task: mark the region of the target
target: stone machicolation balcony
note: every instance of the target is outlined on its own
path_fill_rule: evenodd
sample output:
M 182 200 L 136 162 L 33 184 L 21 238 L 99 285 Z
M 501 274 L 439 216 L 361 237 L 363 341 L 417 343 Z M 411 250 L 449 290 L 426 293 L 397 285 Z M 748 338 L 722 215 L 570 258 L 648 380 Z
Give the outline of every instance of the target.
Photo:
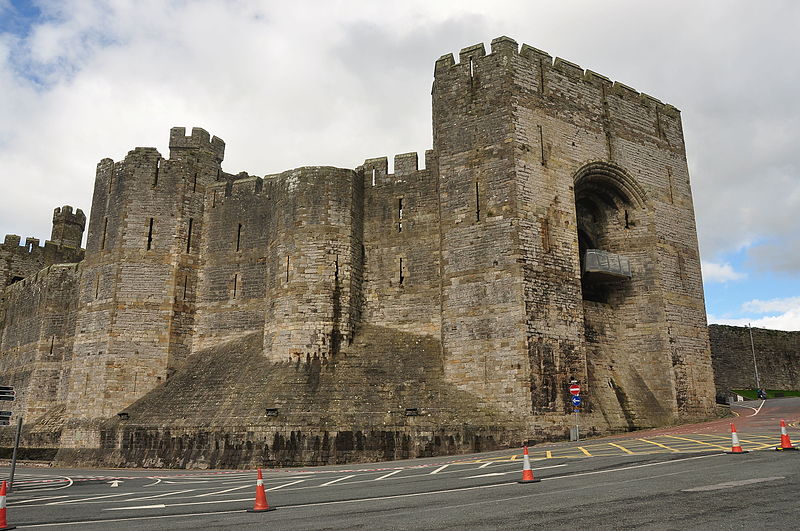
M 632 276 L 629 258 L 598 249 L 587 249 L 584 254 L 583 267 L 583 274 L 591 275 L 592 278 L 605 281 L 616 281 L 630 279 Z

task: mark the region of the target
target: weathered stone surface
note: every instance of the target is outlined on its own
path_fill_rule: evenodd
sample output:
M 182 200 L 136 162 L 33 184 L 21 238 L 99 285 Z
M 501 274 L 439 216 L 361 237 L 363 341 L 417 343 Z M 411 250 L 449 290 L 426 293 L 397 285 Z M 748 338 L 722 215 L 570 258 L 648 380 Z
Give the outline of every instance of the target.
M 734 389 L 756 389 L 755 371 L 757 366 L 760 384 L 763 388 L 779 390 L 800 390 L 800 332 L 777 331 L 760 328 L 752 328 L 752 345 L 749 328 L 723 325 L 709 325 L 709 332 L 715 381 L 716 395 L 720 401 L 724 401 Z
M 673 107 L 543 52 L 504 37 L 493 40 L 489 54 L 481 43 L 436 61 L 433 89 L 433 148 L 425 153 L 423 169 L 416 153 L 395 155 L 392 174 L 386 157 L 369 158 L 356 168 L 304 167 L 262 177 L 223 172 L 224 142 L 201 129 L 172 128 L 168 160 L 152 148 L 135 148 L 120 163 L 105 158 L 98 166 L 85 258 L 57 292 L 28 280 L 5 290 L 1 363 L 13 370 L 27 405 L 44 378 L 56 383 L 58 400 L 37 404 L 27 435 L 60 445 L 63 461 L 104 460 L 120 465 L 187 466 L 234 466 L 238 463 L 321 463 L 459 452 L 566 435 L 572 410 L 567 385 L 572 378 L 584 386 L 584 427 L 593 432 L 635 428 L 713 414 L 713 385 L 691 194 L 679 113 Z M 47 337 L 34 330 L 49 314 L 41 304 L 24 311 L 25 326 L 9 304 L 33 295 L 43 289 L 70 317 Z M 584 250 L 599 249 L 629 259 L 632 278 L 610 279 L 583 270 Z M 64 351 L 47 369 L 35 363 L 50 335 Z M 76 222 L 53 232 L 63 246 L 76 240 Z M 420 408 L 424 415 L 405 417 L 405 408 Z

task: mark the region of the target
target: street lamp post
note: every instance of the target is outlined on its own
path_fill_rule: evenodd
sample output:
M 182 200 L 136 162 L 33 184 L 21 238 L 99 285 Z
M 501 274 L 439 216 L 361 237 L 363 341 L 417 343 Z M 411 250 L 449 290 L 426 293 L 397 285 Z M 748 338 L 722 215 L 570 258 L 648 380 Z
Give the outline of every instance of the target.
M 756 387 L 757 389 L 761 389 L 758 371 L 756 359 L 756 354 L 755 352 L 751 325 L 748 322 L 748 327 L 750 338 L 752 355 L 753 357 L 754 371 L 755 375 Z

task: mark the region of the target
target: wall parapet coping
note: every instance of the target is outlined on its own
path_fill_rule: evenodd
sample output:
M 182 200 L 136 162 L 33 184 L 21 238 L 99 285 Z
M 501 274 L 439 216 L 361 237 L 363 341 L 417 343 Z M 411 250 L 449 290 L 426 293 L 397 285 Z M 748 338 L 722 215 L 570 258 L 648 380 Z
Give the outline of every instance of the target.
M 558 57 L 553 58 L 550 54 L 527 44 L 522 44 L 521 49 L 515 40 L 504 36 L 492 40 L 491 53 L 486 55 L 484 43 L 480 43 L 463 48 L 459 51 L 459 61 L 456 62 L 452 53 L 443 55 L 436 61 L 435 70 L 435 76 L 446 72 L 453 68 L 460 68 L 472 61 L 478 61 L 499 54 L 518 56 L 547 68 L 559 71 L 569 78 L 577 82 L 585 82 L 594 85 L 603 85 L 610 86 L 611 93 L 649 107 L 653 107 L 670 116 L 679 117 L 680 111 L 673 106 L 617 81 L 613 81 L 604 76 L 565 59 Z

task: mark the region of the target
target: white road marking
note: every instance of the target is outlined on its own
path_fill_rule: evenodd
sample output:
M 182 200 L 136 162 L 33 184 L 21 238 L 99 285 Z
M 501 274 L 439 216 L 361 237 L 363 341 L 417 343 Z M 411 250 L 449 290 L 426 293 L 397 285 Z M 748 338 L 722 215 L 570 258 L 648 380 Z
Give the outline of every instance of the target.
M 48 503 L 44 505 L 59 505 L 73 503 L 83 502 L 92 500 L 109 498 L 114 497 L 126 496 L 130 496 L 132 493 L 120 493 L 118 494 L 113 494 L 100 496 L 96 496 L 87 498 L 82 498 L 71 500 L 67 500 Z
M 785 479 L 785 477 L 777 477 L 755 478 L 747 480 L 734 481 L 717 484 L 686 489 L 682 489 L 682 492 L 697 492 L 719 490 L 733 488 L 740 486 Z
M 277 486 L 270 488 L 264 490 L 269 491 L 271 491 L 276 490 L 293 485 L 299 483 L 306 481 L 302 479 L 295 481 Z
M 514 471 L 502 472 L 489 473 L 478 475 L 465 477 L 461 479 L 468 479 L 486 477 L 507 475 L 508 474 L 518 474 L 521 472 L 518 470 L 512 470 Z M 543 467 L 536 467 L 536 471 L 544 469 L 564 467 L 568 465 L 564 464 L 558 464 L 560 465 L 555 465 Z
M 754 416 L 758 414 L 765 403 L 765 400 L 762 400 L 761 404 L 757 407 L 759 408 L 754 408 L 750 406 L 745 406 L 733 404 L 737 407 L 751 409 L 755 412 L 747 417 L 751 417 Z
M 374 479 L 375 480 L 382 480 L 389 477 L 394 475 L 397 474 L 403 470 L 398 469 L 383 475 L 379 477 Z
M 126 510 L 145 509 L 149 509 L 164 508 L 167 506 L 163 504 L 158 504 L 156 505 L 141 506 L 125 507 L 121 507 L 105 509 L 106 510 Z
M 68 495 L 60 495 L 62 496 L 40 497 L 36 497 L 20 501 L 14 501 L 8 505 L 11 507 L 22 504 L 34 502 L 38 502 L 48 500 L 69 497 Z
M 176 491 L 172 491 L 160 494 L 155 495 L 151 495 L 123 500 L 123 501 L 127 502 L 138 501 L 148 499 L 158 498 L 172 495 L 176 495 L 194 491 L 195 489 L 185 489 L 187 490 Z
M 203 494 L 195 495 L 194 498 L 200 497 L 204 497 L 222 494 L 225 493 L 252 487 L 251 483 L 243 486 L 235 487 L 231 488 L 220 491 L 211 492 Z
M 494 463 L 491 461 L 489 461 L 483 464 L 478 467 L 480 469 L 485 468 Z
M 156 479 L 156 481 L 152 483 L 143 486 L 146 487 L 153 486 L 158 484 L 163 480 L 160 478 L 150 478 L 152 479 Z
M 429 473 L 430 475 L 436 474 L 449 466 L 450 465 L 446 464 L 444 465 L 443 465 Z
M 124 482 L 120 480 L 114 480 L 110 482 L 109 483 L 112 488 L 114 487 L 118 487 L 120 483 Z
M 323 487 L 351 478 L 356 476 L 354 475 L 350 475 L 346 476 L 329 481 L 320 485 L 319 486 L 319 487 Z M 275 489 L 271 489 L 269 490 L 273 490 Z

